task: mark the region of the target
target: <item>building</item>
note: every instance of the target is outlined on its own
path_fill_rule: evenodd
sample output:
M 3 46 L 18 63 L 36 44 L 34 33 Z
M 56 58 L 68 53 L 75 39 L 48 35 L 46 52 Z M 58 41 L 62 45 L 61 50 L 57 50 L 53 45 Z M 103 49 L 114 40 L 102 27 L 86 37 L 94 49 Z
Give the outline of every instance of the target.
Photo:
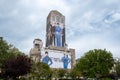
M 34 39 L 33 43 L 33 47 L 30 51 L 30 53 L 29 53 L 31 58 L 36 62 L 39 62 L 41 58 L 41 49 L 43 45 L 42 40 L 40 39 Z
M 46 37 L 46 47 L 54 46 L 65 47 L 66 43 L 65 39 L 66 41 L 65 36 L 65 16 L 63 15 L 59 12 L 55 10 L 52 10 L 47 17 L 46 28 L 46 34 L 47 32 Z M 57 29 L 54 27 L 59 27 Z M 58 35 L 55 34 L 57 33 Z M 57 36 L 57 38 L 55 37 Z M 62 37 L 59 37 L 60 36 Z
M 66 44 L 65 23 L 65 16 L 61 14 L 61 13 L 55 10 L 52 10 L 47 17 L 46 26 L 46 44 L 44 49 L 42 45 L 42 43 L 43 45 L 42 40 L 38 39 L 35 39 L 33 42 L 34 46 L 33 47 L 30 51 L 30 58 L 31 56 L 33 60 L 37 62 L 42 61 L 48 64 L 52 68 L 61 68 L 70 69 L 74 67 L 75 63 L 75 49 L 68 48 L 67 44 Z M 47 57 L 46 59 L 46 54 L 44 53 L 48 52 Z M 48 57 L 49 55 L 49 59 Z

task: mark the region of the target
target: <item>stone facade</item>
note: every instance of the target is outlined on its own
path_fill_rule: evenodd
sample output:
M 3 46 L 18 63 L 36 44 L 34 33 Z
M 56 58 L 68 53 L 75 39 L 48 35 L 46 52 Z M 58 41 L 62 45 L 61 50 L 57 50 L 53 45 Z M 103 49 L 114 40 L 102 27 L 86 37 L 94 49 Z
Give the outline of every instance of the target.
M 75 60 L 75 49 L 71 49 L 71 48 L 69 49 L 66 43 L 65 28 L 65 16 L 63 15 L 59 12 L 55 10 L 52 10 L 49 14 L 47 18 L 46 27 L 46 46 L 44 49 L 42 45 L 43 45 L 42 40 L 38 39 L 35 39 L 33 42 L 33 47 L 30 51 L 30 56 L 35 62 L 39 62 L 43 59 L 41 58 L 44 58 L 45 51 L 48 51 L 49 55 L 49 57 L 53 60 L 53 64 L 51 68 L 64 68 L 63 66 L 62 57 L 64 56 L 68 56 L 70 59 L 70 63 L 68 64 L 69 69 L 74 67 L 76 61 Z M 58 32 L 55 32 L 55 30 L 58 31 Z M 56 36 L 56 33 L 57 33 L 58 36 Z M 55 27 L 60 27 L 58 28 Z M 59 33 L 60 35 L 58 35 Z M 59 42 L 58 40 L 59 38 Z M 59 65 L 61 66 L 58 66 Z
M 59 23 L 59 25 L 62 30 L 61 31 L 61 35 L 60 39 L 61 45 L 58 47 L 65 47 L 66 43 L 65 34 L 65 16 L 63 15 L 59 12 L 55 10 L 52 10 L 49 14 L 47 18 L 46 27 L 46 34 L 47 32 L 46 37 L 46 47 L 53 46 L 58 46 L 57 43 L 57 39 L 55 34 L 56 32 L 55 33 L 55 28 Z
M 70 48 L 69 50 L 71 54 L 71 68 L 73 68 L 76 63 L 75 58 L 75 49 Z
M 30 51 L 30 53 L 29 53 L 31 58 L 36 62 L 40 62 L 41 54 L 41 49 L 43 44 L 41 39 L 35 39 L 33 42 L 33 47 Z

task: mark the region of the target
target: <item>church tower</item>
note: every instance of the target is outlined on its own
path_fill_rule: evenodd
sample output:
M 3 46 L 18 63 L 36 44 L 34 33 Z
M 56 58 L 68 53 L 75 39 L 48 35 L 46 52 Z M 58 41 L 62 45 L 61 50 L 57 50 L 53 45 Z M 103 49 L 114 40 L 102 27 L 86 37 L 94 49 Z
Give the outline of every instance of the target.
M 65 34 L 65 16 L 63 15 L 59 12 L 55 10 L 52 10 L 49 14 L 47 18 L 46 27 L 46 47 L 50 47 L 48 48 L 55 47 L 65 47 L 66 43 Z
M 41 51 L 43 44 L 42 40 L 40 39 L 34 39 L 33 43 L 33 47 L 30 51 L 30 57 L 36 62 L 40 62 L 41 55 Z
M 33 42 L 33 47 L 30 51 L 30 57 L 36 62 L 42 61 L 43 62 L 47 64 L 52 68 L 61 69 L 59 68 L 69 69 L 73 68 L 75 64 L 75 49 L 69 48 L 68 49 L 68 45 L 66 43 L 66 36 L 65 31 L 66 33 L 65 22 L 65 16 L 61 14 L 61 13 L 56 10 L 52 10 L 52 12 L 51 10 L 47 17 L 46 24 L 46 40 L 45 47 L 43 47 L 43 44 L 41 39 L 35 39 Z M 47 55 L 46 53 L 47 51 Z

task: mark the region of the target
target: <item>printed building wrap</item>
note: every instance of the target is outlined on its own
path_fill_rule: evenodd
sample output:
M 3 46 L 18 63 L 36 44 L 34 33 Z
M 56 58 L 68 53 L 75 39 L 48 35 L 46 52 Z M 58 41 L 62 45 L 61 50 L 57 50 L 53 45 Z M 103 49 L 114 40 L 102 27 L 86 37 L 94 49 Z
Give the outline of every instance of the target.
M 50 12 L 47 17 L 46 24 L 46 40 L 45 47 L 43 47 L 43 43 L 41 39 L 34 39 L 33 44 L 34 45 L 32 49 L 30 51 L 30 57 L 36 62 L 44 62 L 50 66 L 52 68 L 59 68 L 70 69 L 74 67 L 75 63 L 75 49 L 69 48 L 68 49 L 68 45 L 66 43 L 66 36 L 65 32 L 66 34 L 65 20 L 65 16 L 63 15 L 59 12 L 55 10 L 54 10 L 50 11 Z

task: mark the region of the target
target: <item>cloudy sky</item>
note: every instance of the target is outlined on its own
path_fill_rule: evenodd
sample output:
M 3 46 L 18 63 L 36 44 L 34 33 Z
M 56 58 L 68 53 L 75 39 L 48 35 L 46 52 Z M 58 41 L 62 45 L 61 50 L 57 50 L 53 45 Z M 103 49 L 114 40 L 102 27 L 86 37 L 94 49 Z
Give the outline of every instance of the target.
M 46 19 L 47 16 L 51 10 L 57 10 L 63 14 L 65 16 L 66 20 L 66 41 L 70 49 L 71 48 L 75 48 L 76 50 L 76 58 L 82 57 L 84 53 L 92 49 L 102 49 L 106 48 L 107 50 L 112 52 L 114 57 L 119 57 L 120 59 L 120 0 L 0 0 L 0 36 L 2 36 L 7 42 L 12 44 L 18 48 L 23 52 L 27 54 L 29 54 L 29 50 L 33 47 L 33 41 L 35 38 L 39 38 L 43 40 L 45 47 L 45 43 Z

